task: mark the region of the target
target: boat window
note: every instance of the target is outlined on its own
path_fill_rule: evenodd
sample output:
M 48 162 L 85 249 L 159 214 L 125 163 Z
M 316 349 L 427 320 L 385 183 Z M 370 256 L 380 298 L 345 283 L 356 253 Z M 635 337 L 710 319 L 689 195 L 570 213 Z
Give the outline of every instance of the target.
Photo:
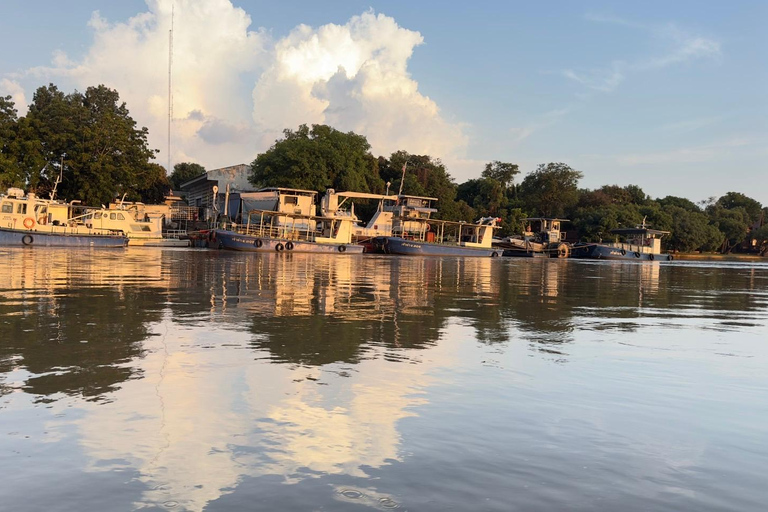
M 116 220 L 116 214 L 114 213 L 110 213 L 109 217 L 111 221 L 112 220 Z
M 125 220 L 125 216 L 124 218 L 123 214 L 119 213 L 117 215 L 117 219 L 120 220 Z
M 17 203 L 17 208 L 16 213 L 19 214 L 26 214 L 27 206 L 27 204 L 25 203 Z
M 297 205 L 298 203 L 298 197 L 296 196 L 285 196 L 284 199 L 285 199 L 284 204 L 289 205 Z
M 2 213 L 13 213 L 13 207 L 12 203 L 8 202 L 4 202 L 3 204 L 2 202 Z

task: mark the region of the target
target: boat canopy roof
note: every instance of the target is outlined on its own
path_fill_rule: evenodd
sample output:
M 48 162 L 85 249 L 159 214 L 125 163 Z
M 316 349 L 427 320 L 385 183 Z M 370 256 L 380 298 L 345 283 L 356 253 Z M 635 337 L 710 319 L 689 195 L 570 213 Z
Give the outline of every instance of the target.
M 408 199 L 417 199 L 433 201 L 437 201 L 439 199 L 434 197 L 418 196 L 401 194 L 397 196 L 399 197 L 397 198 Z
M 570 220 L 568 219 L 557 218 L 535 217 L 531 217 L 522 219 L 524 221 L 555 221 L 566 222 L 570 222 Z
M 611 233 L 621 235 L 642 235 L 646 234 L 663 236 L 662 235 L 670 234 L 670 232 L 668 231 L 657 230 L 645 228 L 622 228 L 611 230 Z
M 258 192 L 266 192 L 275 191 L 281 193 L 290 193 L 302 195 L 317 195 L 317 192 L 312 190 L 296 189 L 291 188 L 273 187 L 263 188 L 258 190 Z

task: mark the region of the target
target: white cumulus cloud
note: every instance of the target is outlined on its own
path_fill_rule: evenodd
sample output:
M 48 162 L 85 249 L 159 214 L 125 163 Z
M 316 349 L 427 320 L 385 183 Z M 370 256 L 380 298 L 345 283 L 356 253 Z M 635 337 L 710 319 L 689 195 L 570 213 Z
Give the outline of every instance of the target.
M 408 69 L 409 58 L 423 39 L 420 33 L 400 27 L 393 18 L 370 11 L 351 18 L 345 25 L 329 24 L 318 27 L 299 25 L 282 38 L 272 38 L 265 29 L 253 29 L 250 15 L 227 0 L 147 0 L 147 10 L 122 22 L 111 22 L 95 11 L 88 24 L 93 33 L 93 43 L 82 58 L 74 59 L 57 50 L 50 65 L 31 68 L 17 75 L 26 77 L 31 87 L 52 81 L 65 90 L 103 84 L 118 90 L 138 124 L 150 128 L 150 145 L 160 150 L 159 163 L 167 163 L 168 51 L 172 5 L 174 10 L 173 79 L 174 112 L 172 161 L 192 160 L 209 168 L 251 161 L 259 151 L 264 151 L 287 128 L 295 129 L 300 124 L 322 123 L 367 136 L 375 154 L 386 154 L 399 149 L 431 155 L 462 166 L 468 141 L 461 124 L 447 120 L 433 100 L 420 92 Z M 2 78 L 0 92 L 15 83 Z M 24 91 L 12 90 L 23 99 Z

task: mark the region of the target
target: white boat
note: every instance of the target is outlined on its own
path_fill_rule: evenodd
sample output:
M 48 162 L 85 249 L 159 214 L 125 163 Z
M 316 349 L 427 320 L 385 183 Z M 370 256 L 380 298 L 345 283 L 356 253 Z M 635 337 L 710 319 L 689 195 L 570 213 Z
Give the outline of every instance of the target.
M 6 194 L 0 196 L 0 246 L 44 246 L 55 247 L 59 246 L 82 247 L 125 247 L 127 240 L 124 234 L 118 231 L 85 224 L 84 207 L 77 202 L 65 203 L 51 199 L 38 198 L 34 193 L 24 194 L 23 190 L 16 188 L 9 188 Z
M 89 208 L 84 222 L 91 227 L 121 232 L 127 235 L 129 246 L 182 247 L 189 247 L 189 240 L 185 238 L 179 238 L 185 234 L 179 231 L 169 232 L 163 232 L 164 215 L 143 213 L 141 207 L 142 203 L 135 203 L 125 206 L 121 202 L 116 205 L 110 205 L 110 208 Z

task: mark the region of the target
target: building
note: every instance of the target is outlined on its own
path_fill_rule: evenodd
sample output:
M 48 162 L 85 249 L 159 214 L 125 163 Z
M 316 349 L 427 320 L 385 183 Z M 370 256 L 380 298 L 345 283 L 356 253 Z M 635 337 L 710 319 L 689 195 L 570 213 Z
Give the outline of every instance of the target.
M 211 170 L 202 175 L 181 184 L 181 190 L 185 197 L 188 205 L 198 209 L 198 220 L 206 220 L 215 219 L 219 212 L 223 213 L 227 184 L 231 194 L 238 194 L 242 192 L 251 192 L 255 190 L 248 180 L 250 168 L 246 163 L 232 166 Z

